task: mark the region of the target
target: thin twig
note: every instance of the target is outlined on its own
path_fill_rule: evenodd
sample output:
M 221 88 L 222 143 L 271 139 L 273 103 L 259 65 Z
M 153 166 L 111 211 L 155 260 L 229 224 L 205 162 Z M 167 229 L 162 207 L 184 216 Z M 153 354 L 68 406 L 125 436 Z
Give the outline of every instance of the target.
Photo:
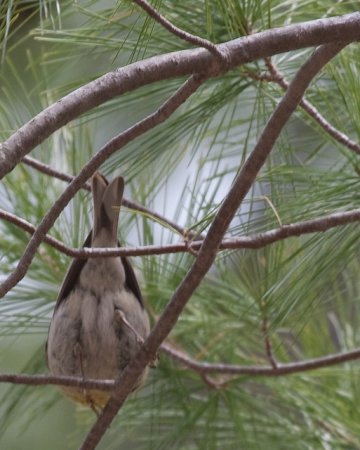
M 132 0 L 139 6 L 151 17 L 160 24 L 171 33 L 185 41 L 194 45 L 202 47 L 206 49 L 222 62 L 226 61 L 226 66 L 227 64 L 226 59 L 224 54 L 214 44 L 208 40 L 199 37 L 177 27 L 168 20 L 157 11 L 145 0 Z
M 197 361 L 181 350 L 176 349 L 172 346 L 167 344 L 161 344 L 161 350 L 188 368 L 198 373 L 202 376 L 210 374 L 244 375 L 249 376 L 272 377 L 284 376 L 324 368 L 357 360 L 360 358 L 360 348 L 346 352 L 328 355 L 323 357 L 315 358 L 299 362 L 283 363 L 277 363 L 277 367 L 267 366 L 257 366 L 216 363 L 202 362 Z M 107 391 L 112 391 L 115 385 L 115 380 L 107 380 L 85 379 L 81 377 L 57 376 L 30 374 L 0 374 L 0 383 L 6 383 L 32 385 L 49 385 L 68 386 L 91 389 L 97 389 Z M 216 385 L 211 387 L 217 387 L 220 385 L 214 381 Z
M 160 318 L 134 359 L 130 362 L 117 381 L 117 386 L 105 408 L 85 439 L 81 447 L 82 450 L 93 450 L 102 438 L 108 427 L 131 391 L 135 382 L 151 359 L 153 359 L 158 349 L 172 329 L 186 304 L 210 268 L 215 258 L 222 239 L 236 211 L 239 207 L 250 189 L 259 171 L 265 162 L 276 140 L 287 121 L 299 103 L 306 89 L 311 81 L 327 62 L 332 58 L 344 47 L 346 43 L 336 43 L 322 46 L 316 50 L 304 65 L 300 69 L 264 129 L 257 144 L 236 177 L 227 196 L 222 203 L 207 234 L 193 265 L 176 290 Z
M 350 211 L 333 213 L 327 216 L 301 222 L 297 222 L 264 232 L 244 237 L 226 238 L 220 243 L 219 250 L 252 249 L 258 249 L 279 241 L 289 238 L 317 232 L 324 232 L 330 229 L 360 221 L 360 208 Z M 190 252 L 190 245 L 186 242 L 181 242 L 176 244 L 156 245 L 150 245 L 139 247 L 103 248 L 74 248 L 67 246 L 60 241 L 48 235 L 43 238 L 43 242 L 48 244 L 70 257 L 82 259 L 109 256 L 140 256 L 157 255 L 173 253 Z M 17 226 L 27 232 L 33 235 L 36 230 L 35 226 L 13 214 L 0 209 L 0 217 Z M 191 253 L 195 256 L 203 243 L 203 240 L 191 241 Z
M 39 161 L 36 159 L 29 156 L 24 156 L 21 162 L 22 162 L 30 167 L 34 168 L 40 172 L 65 182 L 70 183 L 75 177 L 71 175 L 53 168 L 49 165 Z M 87 191 L 91 191 L 90 183 L 86 183 L 81 187 Z
M 338 142 L 356 153 L 360 155 L 360 145 L 354 141 L 350 139 L 347 135 L 339 130 L 335 127 L 322 116 L 312 103 L 305 99 L 301 99 L 300 105 L 326 132 Z M 278 84 L 282 89 L 286 91 L 288 89 L 289 83 L 275 65 L 270 58 L 265 58 L 265 62 L 268 69 L 270 73 L 270 79 Z
M 265 349 L 266 355 L 270 363 L 273 368 L 277 368 L 278 364 L 275 357 L 273 352 L 271 339 L 269 335 L 268 319 L 266 315 L 264 315 L 262 323 L 261 332 L 262 330 L 265 345 Z M 266 314 L 265 311 L 264 314 Z
M 166 344 L 162 344 L 161 349 L 176 360 L 182 363 L 187 367 L 201 374 L 215 374 L 242 375 L 257 376 L 274 377 L 288 375 L 328 367 L 339 364 L 356 360 L 360 358 L 360 348 L 355 349 L 350 351 L 326 356 L 307 360 L 299 362 L 285 363 L 285 364 L 277 362 L 276 367 L 272 366 L 250 366 L 218 363 L 200 362 L 192 358 L 184 352 Z
M 67 376 L 37 375 L 39 374 L 0 374 L 0 383 L 24 384 L 29 385 L 50 385 L 67 386 L 90 389 L 97 389 L 105 391 L 111 391 L 115 385 L 115 381 L 113 380 L 84 379 L 83 377 Z
M 61 212 L 80 188 L 107 158 L 116 151 L 122 148 L 137 137 L 153 128 L 167 119 L 189 96 L 193 94 L 204 81 L 207 76 L 193 75 L 166 101 L 156 111 L 115 137 L 103 146 L 84 166 L 77 176 L 67 187 L 45 216 L 39 225 L 28 244 L 14 271 L 10 274 L 0 286 L 0 299 L 24 277 L 39 246 Z

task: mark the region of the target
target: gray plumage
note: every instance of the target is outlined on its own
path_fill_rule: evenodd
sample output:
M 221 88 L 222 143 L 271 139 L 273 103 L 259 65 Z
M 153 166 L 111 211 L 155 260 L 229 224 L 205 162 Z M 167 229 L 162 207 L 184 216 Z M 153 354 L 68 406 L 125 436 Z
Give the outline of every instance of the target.
M 73 261 L 66 275 L 57 300 L 49 330 L 47 346 L 47 359 L 50 372 L 55 375 L 70 375 L 100 379 L 116 379 L 137 351 L 149 333 L 149 321 L 138 284 L 132 267 L 125 257 L 107 257 Z M 117 228 L 124 183 L 121 177 L 115 178 L 110 184 L 98 173 L 92 179 L 92 191 L 94 207 L 94 226 L 83 246 L 96 247 L 118 247 Z M 82 389 L 65 387 L 63 392 L 75 400 L 87 404 L 96 409 L 105 405 L 109 397 L 109 393 L 94 390 L 86 392 Z M 141 385 L 147 374 L 147 368 L 135 386 Z

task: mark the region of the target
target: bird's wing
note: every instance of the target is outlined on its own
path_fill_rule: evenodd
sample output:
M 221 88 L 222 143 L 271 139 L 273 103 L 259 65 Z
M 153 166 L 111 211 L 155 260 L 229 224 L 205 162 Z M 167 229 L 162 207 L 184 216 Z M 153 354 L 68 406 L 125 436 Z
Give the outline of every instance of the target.
M 80 259 L 74 258 L 68 269 L 60 289 L 54 309 L 54 313 L 58 308 L 61 303 L 69 294 L 74 287 L 82 269 L 86 263 L 87 259 Z M 92 229 L 84 242 L 83 247 L 91 247 Z
M 144 308 L 144 302 L 138 282 L 132 266 L 128 259 L 125 257 L 121 257 L 121 260 L 125 270 L 125 274 L 126 278 L 125 283 L 127 288 L 131 291 L 132 291 L 135 296 L 138 300 L 142 307 Z M 120 248 L 120 244 L 119 242 L 119 246 Z

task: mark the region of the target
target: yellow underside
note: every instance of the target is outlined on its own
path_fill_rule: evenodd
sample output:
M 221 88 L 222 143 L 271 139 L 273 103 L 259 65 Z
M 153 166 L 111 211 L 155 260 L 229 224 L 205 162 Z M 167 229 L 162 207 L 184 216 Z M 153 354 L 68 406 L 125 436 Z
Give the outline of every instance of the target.
M 98 390 L 91 390 L 81 389 L 69 387 L 61 387 L 61 389 L 66 396 L 70 398 L 74 401 L 90 407 L 93 409 L 103 409 L 110 397 L 111 393 Z
M 95 389 L 85 389 L 73 387 L 61 386 L 60 388 L 65 395 L 74 401 L 82 404 L 87 406 L 91 408 L 96 412 L 103 409 L 107 403 L 111 395 L 111 391 L 103 391 Z M 143 385 L 148 374 L 148 368 L 147 366 L 142 375 L 133 388 L 132 392 L 136 391 Z

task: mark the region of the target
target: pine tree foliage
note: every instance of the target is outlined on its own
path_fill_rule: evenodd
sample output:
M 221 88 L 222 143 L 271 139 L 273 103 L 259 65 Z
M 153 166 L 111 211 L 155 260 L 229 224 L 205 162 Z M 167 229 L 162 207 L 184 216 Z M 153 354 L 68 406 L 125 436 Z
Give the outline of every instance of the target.
M 191 299 L 167 341 L 199 361 L 257 366 L 269 365 L 265 344 L 271 340 L 273 354 L 280 363 L 301 361 L 360 347 L 359 224 L 350 224 L 327 231 L 290 238 L 257 250 L 245 249 L 220 251 L 212 268 Z M 359 364 L 354 361 L 321 369 L 277 377 L 210 375 L 210 381 L 163 353 L 145 388 L 128 400 L 98 448 L 213 450 L 218 449 L 360 449 Z M 121 173 L 126 179 L 126 196 L 197 233 L 205 233 L 234 179 L 284 92 L 280 86 L 263 78 L 269 67 L 260 59 L 206 82 L 171 118 L 108 159 L 101 169 L 109 178 Z M 142 59 L 192 47 L 163 28 L 129 0 L 44 1 L 9 1 L 0 3 L 0 140 L 4 140 L 37 113 L 67 93 L 109 71 Z M 249 194 L 230 225 L 226 237 L 248 236 L 288 224 L 359 208 L 359 156 L 332 138 L 308 113 L 299 107 L 287 124 Z M 43 346 L 57 293 L 70 259 L 45 243 L 40 248 L 24 280 L 0 301 L 1 372 L 47 373 Z M 197 0 L 190 3 L 177 0 L 153 1 L 152 5 L 177 27 L 218 43 L 289 24 L 347 14 L 359 10 L 356 1 Z M 105 141 L 157 108 L 184 80 L 172 79 L 146 86 L 105 103 L 62 128 L 34 150 L 30 155 L 61 171 L 74 175 Z M 23 448 L 24 442 L 35 442 L 37 448 L 77 448 L 94 420 L 93 412 L 68 404 L 54 386 L 1 385 L 0 432 L 6 448 Z M 306 97 L 326 120 L 357 143 L 360 133 L 359 45 L 351 44 L 329 63 L 308 89 Z M 0 207 L 37 225 L 66 185 L 22 163 L 1 182 Z M 133 258 L 154 324 L 195 258 L 187 252 Z M 149 216 L 124 207 L 120 220 L 121 241 L 127 245 L 163 245 L 183 240 L 179 233 Z M 91 225 L 90 195 L 81 190 L 65 210 L 49 233 L 69 246 L 80 247 Z M 2 280 L 14 269 L 30 236 L 12 223 L 0 220 L 0 276 Z M 313 49 L 303 49 L 272 57 L 272 64 L 290 81 Z M 60 410 L 68 411 L 69 418 L 58 420 Z M 47 414 L 52 418 L 44 430 L 41 424 Z

